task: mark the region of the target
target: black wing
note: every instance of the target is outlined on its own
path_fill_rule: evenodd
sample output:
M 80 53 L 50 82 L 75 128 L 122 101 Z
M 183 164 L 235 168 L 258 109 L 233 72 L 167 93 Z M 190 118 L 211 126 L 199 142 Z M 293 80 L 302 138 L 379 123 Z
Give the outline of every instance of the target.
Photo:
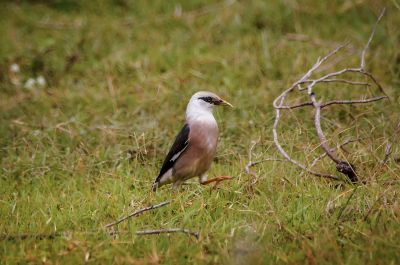
M 188 125 L 189 124 L 185 124 L 177 136 L 172 146 L 165 159 L 159 174 L 155 182 L 156 183 L 160 180 L 163 175 L 170 169 L 171 169 L 179 157 L 189 144 L 189 137 L 190 129 Z

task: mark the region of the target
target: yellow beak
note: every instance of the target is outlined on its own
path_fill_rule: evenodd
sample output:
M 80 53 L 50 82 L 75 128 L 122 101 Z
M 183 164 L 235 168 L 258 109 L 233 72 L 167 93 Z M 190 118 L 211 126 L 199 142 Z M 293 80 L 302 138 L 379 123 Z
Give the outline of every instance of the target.
M 228 106 L 232 108 L 234 108 L 234 106 L 230 103 L 227 101 L 223 99 L 220 100 L 222 101 L 220 105 L 224 106 Z

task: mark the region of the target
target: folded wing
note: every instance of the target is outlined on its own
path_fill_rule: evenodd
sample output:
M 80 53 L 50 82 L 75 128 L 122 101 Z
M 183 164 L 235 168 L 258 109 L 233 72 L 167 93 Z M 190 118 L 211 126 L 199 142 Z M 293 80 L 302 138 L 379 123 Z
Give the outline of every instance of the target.
M 155 184 L 157 184 L 166 172 L 173 167 L 176 162 L 188 146 L 189 144 L 189 139 L 190 127 L 186 124 L 185 124 L 177 136 L 172 146 L 165 159 L 158 176 L 155 181 Z

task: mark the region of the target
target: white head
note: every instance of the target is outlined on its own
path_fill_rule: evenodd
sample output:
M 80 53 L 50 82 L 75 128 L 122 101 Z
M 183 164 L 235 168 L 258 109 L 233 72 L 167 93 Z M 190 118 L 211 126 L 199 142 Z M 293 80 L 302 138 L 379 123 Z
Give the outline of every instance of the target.
M 187 118 L 188 119 L 192 119 L 205 115 L 207 116 L 212 115 L 213 108 L 216 106 L 228 106 L 233 107 L 230 103 L 224 100 L 214 93 L 206 91 L 201 91 L 196 93 L 191 97 L 191 98 L 187 106 L 186 114 Z

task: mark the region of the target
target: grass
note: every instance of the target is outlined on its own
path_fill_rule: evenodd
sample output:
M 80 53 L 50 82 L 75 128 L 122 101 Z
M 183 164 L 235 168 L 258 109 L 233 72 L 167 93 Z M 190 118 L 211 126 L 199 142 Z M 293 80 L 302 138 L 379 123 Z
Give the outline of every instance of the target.
M 378 166 L 388 140 L 394 141 L 393 157 L 399 157 L 398 135 L 393 134 L 399 117 L 400 54 L 398 50 L 400 16 L 397 2 L 375 1 L 241 1 L 227 2 L 205 1 L 100 1 L 95 4 L 88 1 L 7 1 L 0 10 L 0 165 L 0 234 L 0 255 L 2 264 L 72 264 L 88 262 L 94 264 L 273 264 L 277 263 L 340 264 L 398 264 L 400 260 L 399 166 L 391 158 L 386 166 Z M 388 11 L 378 29 L 367 58 L 367 67 L 382 83 L 392 100 L 361 106 L 342 106 L 324 111 L 323 125 L 332 145 L 354 137 L 363 139 L 348 146 L 338 154 L 354 163 L 367 184 L 358 186 L 338 183 L 301 174 L 298 168 L 287 163 L 267 162 L 252 168 L 259 179 L 256 183 L 244 171 L 251 140 L 260 140 L 253 153 L 254 160 L 279 156 L 272 142 L 273 99 L 309 68 L 317 58 L 348 39 L 351 43 L 338 65 L 353 66 L 358 64 L 358 52 L 367 40 L 380 9 L 387 3 Z M 181 127 L 188 98 L 197 90 L 216 91 L 236 106 L 234 110 L 216 110 L 221 132 L 217 156 L 209 175 L 231 175 L 236 179 L 221 184 L 217 190 L 195 184 L 186 186 L 177 194 L 165 187 L 155 194 L 149 190 L 173 137 Z M 286 113 L 280 128 L 281 141 L 293 157 L 307 164 L 321 152 L 312 123 L 312 112 L 308 109 Z M 117 236 L 110 236 L 103 226 L 134 210 L 171 199 L 171 204 L 120 224 Z M 329 86 L 318 91 L 324 99 L 360 97 L 377 92 L 345 87 Z M 135 230 L 183 227 L 200 233 L 200 240 L 181 234 L 137 237 Z M 37 235 L 67 231 L 66 235 L 41 240 L 34 238 L 7 240 L 7 236 L 24 234 Z M 43 76 L 47 83 L 43 88 L 37 84 L 27 89 L 27 79 Z M 325 172 L 336 173 L 333 164 L 326 159 L 316 168 Z M 12 64 L 18 64 L 20 72 L 15 75 L 9 71 Z

